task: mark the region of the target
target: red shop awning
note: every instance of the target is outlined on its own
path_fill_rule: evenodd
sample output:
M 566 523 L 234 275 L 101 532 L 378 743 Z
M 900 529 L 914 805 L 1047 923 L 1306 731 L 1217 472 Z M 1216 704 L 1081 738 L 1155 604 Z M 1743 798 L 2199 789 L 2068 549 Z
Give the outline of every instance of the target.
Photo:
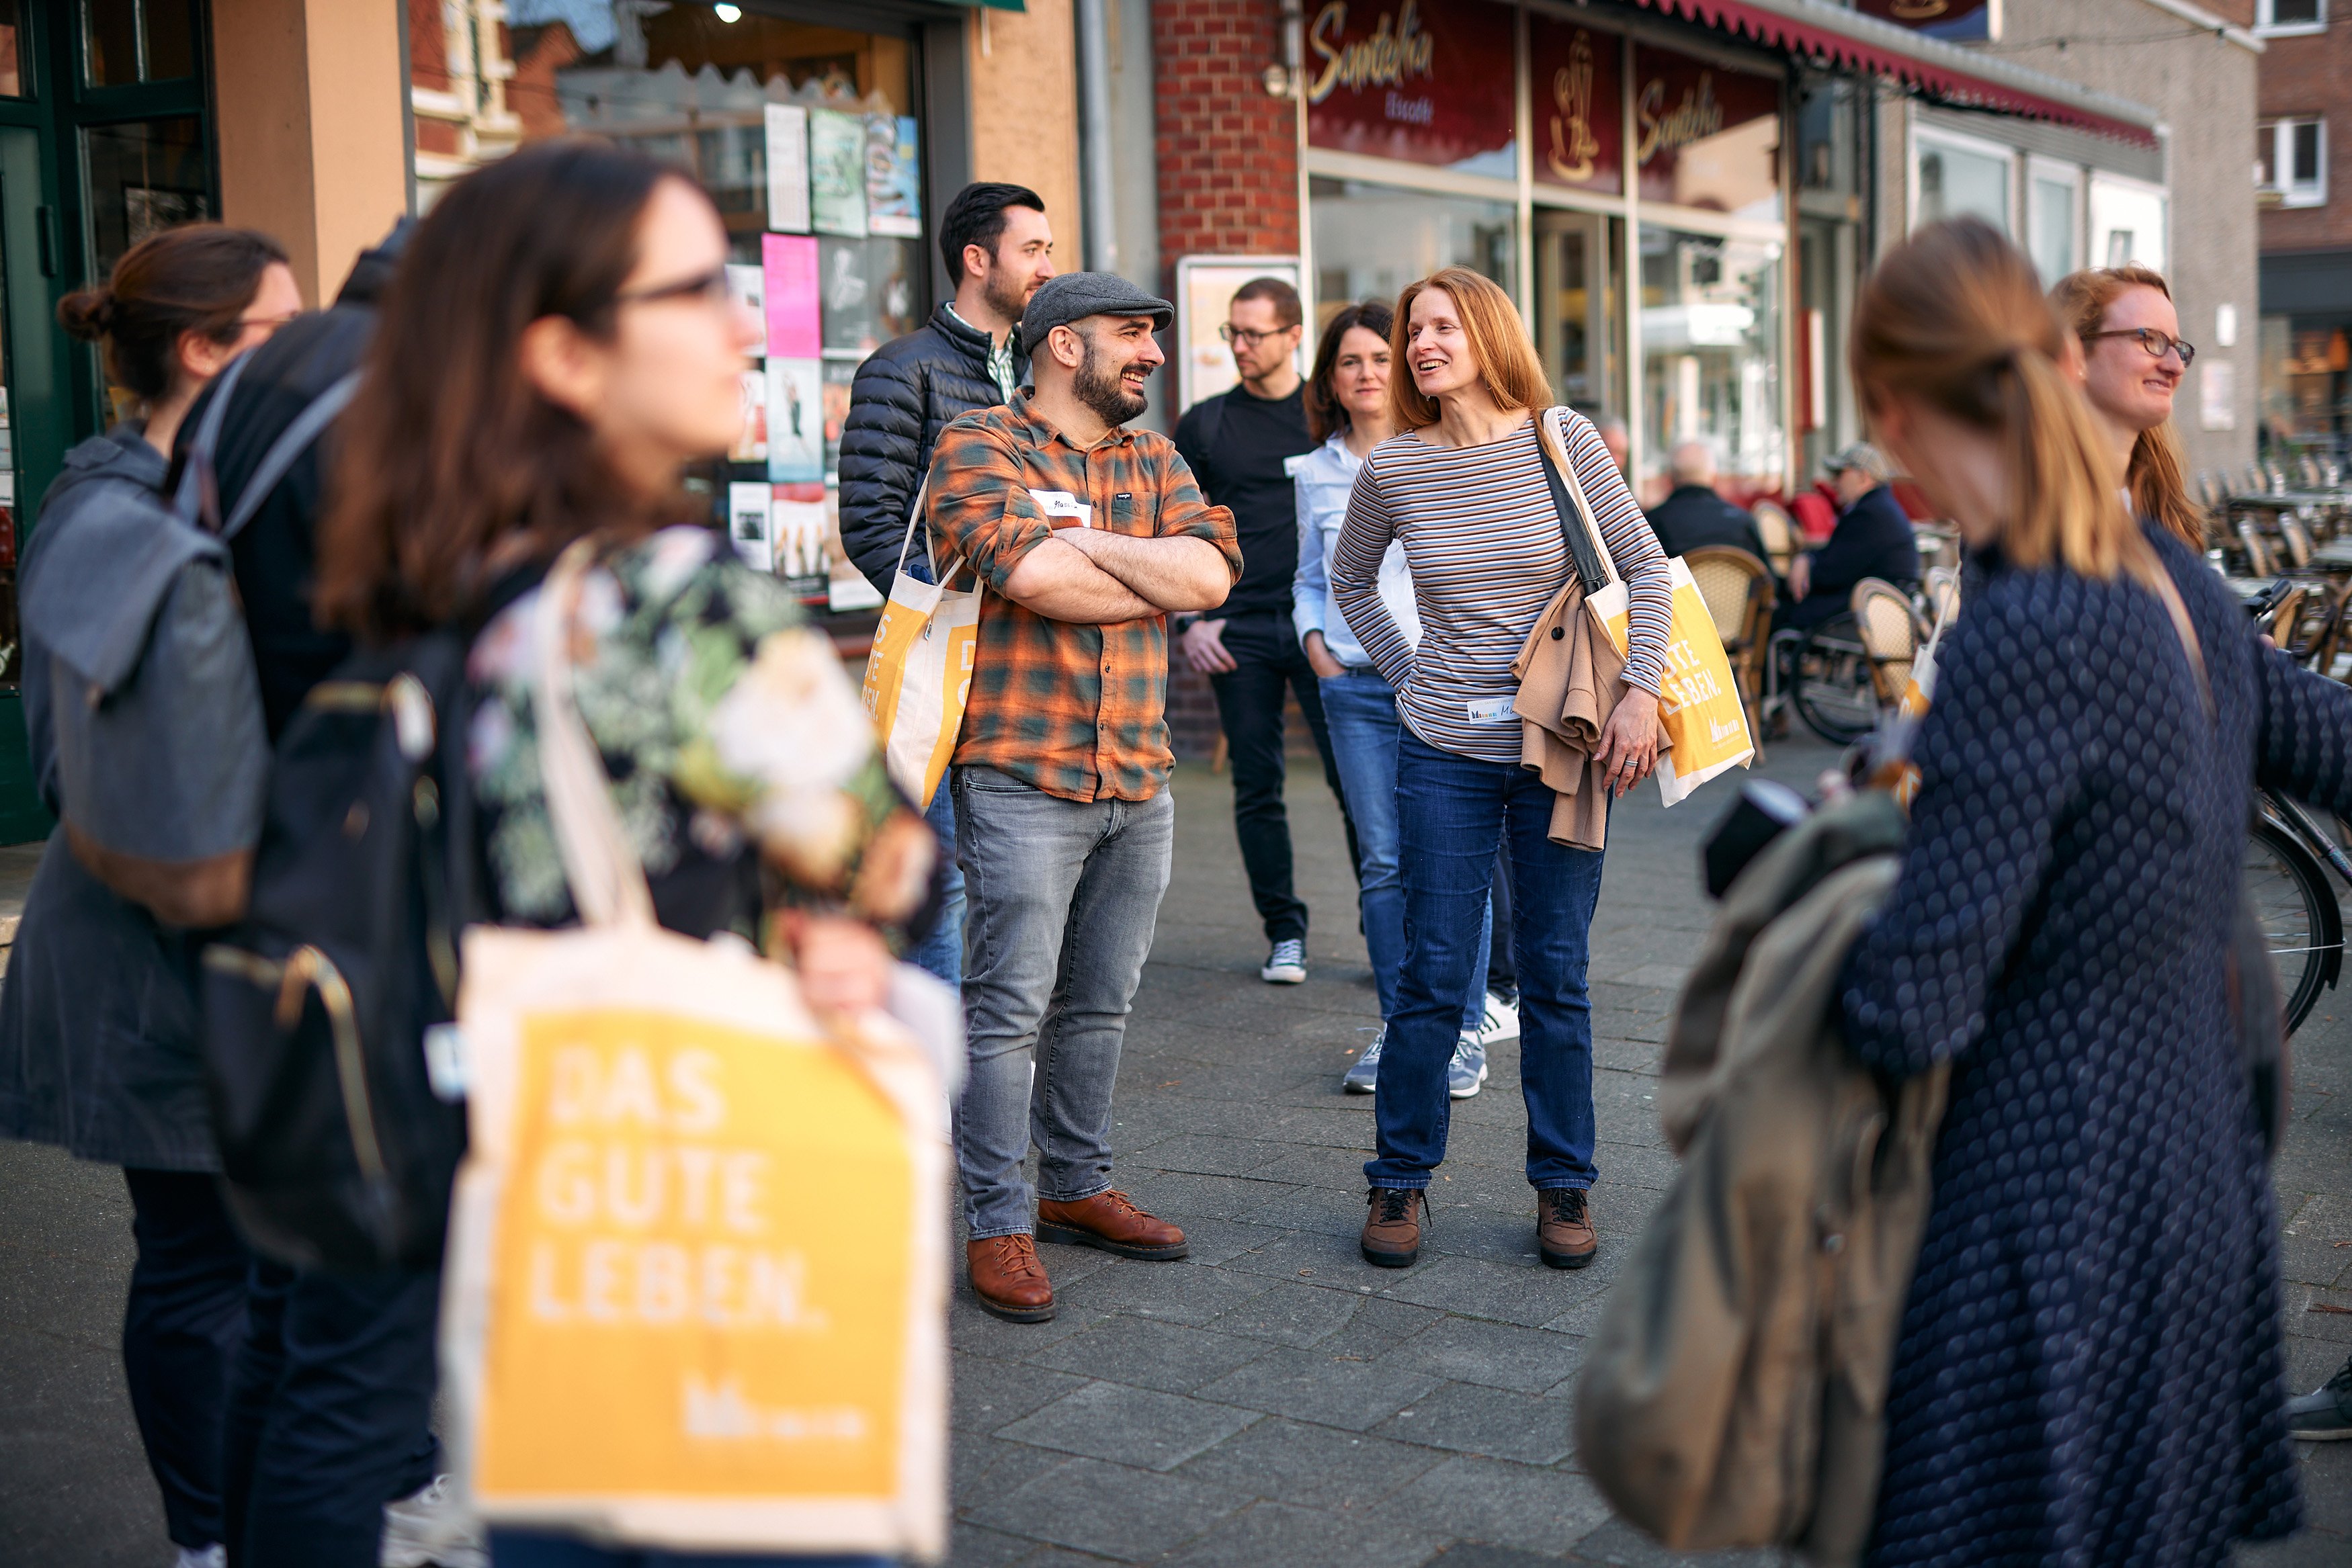
M 1893 78 L 1941 103 L 2058 123 L 2146 147 L 2156 147 L 2158 114 L 2143 106 L 1814 0 L 1634 0 L 1638 4 L 1801 57 Z

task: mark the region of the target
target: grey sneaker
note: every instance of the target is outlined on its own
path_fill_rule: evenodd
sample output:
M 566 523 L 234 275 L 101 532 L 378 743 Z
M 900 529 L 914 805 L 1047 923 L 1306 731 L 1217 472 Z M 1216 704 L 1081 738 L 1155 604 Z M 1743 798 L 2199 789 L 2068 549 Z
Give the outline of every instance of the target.
M 2352 1439 L 2352 1358 L 2320 1389 L 2290 1401 L 2287 1407 L 2291 1436 L 2298 1439 L 2318 1441 Z
M 1379 1064 L 1385 1040 L 1384 1025 L 1343 1075 L 1342 1091 L 1351 1093 L 1373 1093 L 1376 1089 Z
M 1302 940 L 1285 939 L 1275 943 L 1265 964 L 1261 968 L 1261 978 L 1268 983 L 1286 984 L 1304 983 L 1307 977 Z
M 383 1568 L 488 1568 L 488 1557 L 483 1528 L 452 1477 L 444 1473 L 417 1493 L 384 1505 L 379 1563 Z
M 1460 1036 L 1447 1071 L 1447 1088 L 1450 1098 L 1463 1100 L 1477 1095 L 1488 1073 L 1485 1047 L 1476 1034 L 1465 1032 Z
M 1482 1046 L 1517 1039 L 1521 1033 L 1518 1004 L 1489 990 L 1486 998 L 1483 1019 L 1478 1033 Z

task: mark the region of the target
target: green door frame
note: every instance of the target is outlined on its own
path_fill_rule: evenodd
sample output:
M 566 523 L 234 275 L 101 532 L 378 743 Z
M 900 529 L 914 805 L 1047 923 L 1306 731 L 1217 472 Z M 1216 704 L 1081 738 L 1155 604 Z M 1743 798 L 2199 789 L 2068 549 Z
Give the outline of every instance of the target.
M 5 330 L 10 392 L 9 415 L 16 468 L 16 517 L 19 560 L 34 527 L 38 502 L 61 468 L 66 451 L 106 427 L 103 382 L 96 351 L 68 339 L 55 316 L 64 294 L 91 282 L 92 233 L 88 207 L 89 172 L 83 132 L 95 126 L 172 116 L 197 116 L 202 130 L 209 206 L 216 216 L 220 207 L 217 147 L 208 88 L 211 78 L 209 5 L 194 0 L 195 76 L 190 79 L 98 89 L 84 85 L 81 0 L 25 6 L 18 51 L 26 96 L 0 101 L 0 325 Z M 52 824 L 32 779 L 19 695 L 0 693 L 0 844 L 45 838 Z

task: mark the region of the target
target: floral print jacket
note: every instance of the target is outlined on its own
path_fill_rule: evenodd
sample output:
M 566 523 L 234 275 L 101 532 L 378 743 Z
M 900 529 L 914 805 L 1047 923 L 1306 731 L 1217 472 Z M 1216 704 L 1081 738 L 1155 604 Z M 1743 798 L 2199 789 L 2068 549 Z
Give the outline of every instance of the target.
M 929 904 L 936 836 L 887 779 L 869 718 L 828 637 L 807 624 L 776 580 L 745 567 L 711 529 L 678 526 L 610 553 L 586 576 L 572 632 L 575 697 L 603 759 L 625 832 L 645 867 L 664 925 L 698 936 L 730 928 L 757 939 L 761 905 L 781 903 L 850 914 L 904 941 L 908 924 Z M 490 879 L 500 919 L 551 926 L 576 919 L 543 791 L 533 707 L 537 620 L 547 601 L 536 588 L 502 609 L 476 640 L 468 662 L 475 699 L 468 754 Z

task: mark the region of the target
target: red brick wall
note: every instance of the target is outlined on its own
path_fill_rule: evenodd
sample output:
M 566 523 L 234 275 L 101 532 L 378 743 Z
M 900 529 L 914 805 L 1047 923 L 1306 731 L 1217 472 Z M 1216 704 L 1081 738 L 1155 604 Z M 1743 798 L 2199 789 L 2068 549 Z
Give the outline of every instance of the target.
M 1197 253 L 1288 255 L 1299 251 L 1295 106 L 1266 92 L 1263 73 L 1282 57 L 1277 0 L 1154 0 L 1152 9 L 1160 249 L 1171 277 L 1177 258 Z
M 2326 116 L 2327 199 L 2326 205 L 2305 208 L 2265 207 L 2260 214 L 2261 247 L 2264 252 L 2330 249 L 2352 245 L 2352 5 L 2340 1 L 2327 7 L 2329 24 L 2324 34 L 2270 37 L 2258 65 L 2259 118 Z
M 433 90 L 447 90 L 452 84 L 447 67 L 447 41 L 440 0 L 407 0 L 409 17 L 410 84 Z

